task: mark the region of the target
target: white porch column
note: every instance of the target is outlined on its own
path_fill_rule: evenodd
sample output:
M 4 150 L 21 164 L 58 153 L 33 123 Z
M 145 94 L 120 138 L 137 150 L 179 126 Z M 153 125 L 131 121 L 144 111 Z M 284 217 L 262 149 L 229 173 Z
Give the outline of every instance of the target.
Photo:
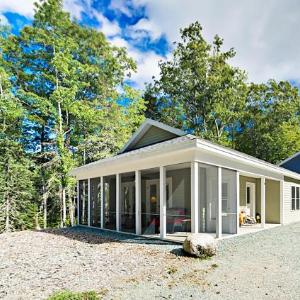
M 284 180 L 280 180 L 280 224 L 284 225 Z
M 139 235 L 141 234 L 141 171 L 137 170 L 135 172 L 135 213 L 136 225 L 136 234 Z
M 199 174 L 199 169 L 198 162 L 192 162 L 191 165 L 191 232 L 194 233 L 198 233 L 199 231 Z
M 261 177 L 261 225 L 264 229 L 265 225 L 265 183 L 266 185 L 265 181 L 265 177 Z
M 104 224 L 104 188 L 103 177 L 102 175 L 100 179 L 101 191 L 101 208 L 100 212 L 101 216 L 100 217 L 101 227 L 103 230 Z
M 240 173 L 238 172 L 236 172 L 236 225 L 237 223 L 236 234 L 240 233 L 239 232 L 239 221 L 240 205 Z
M 216 236 L 217 238 L 221 238 L 222 236 L 222 168 L 220 167 L 218 167 L 217 182 L 217 193 L 216 218 Z
M 120 185 L 120 174 L 116 174 L 116 230 L 119 231 L 120 231 L 120 190 L 121 192 Z
M 166 236 L 166 168 L 163 166 L 161 166 L 160 169 L 160 236 L 161 238 L 165 238 Z
M 79 196 L 80 198 L 79 188 L 80 184 L 79 186 L 79 180 L 77 180 L 77 224 L 79 224 L 80 216 L 80 210 L 79 205 L 80 201 Z
M 90 200 L 91 196 L 90 198 L 91 194 L 91 189 L 90 178 L 88 178 L 88 226 L 92 226 L 90 225 L 91 223 L 91 215 L 90 211 L 91 212 L 90 208 L 91 198 Z

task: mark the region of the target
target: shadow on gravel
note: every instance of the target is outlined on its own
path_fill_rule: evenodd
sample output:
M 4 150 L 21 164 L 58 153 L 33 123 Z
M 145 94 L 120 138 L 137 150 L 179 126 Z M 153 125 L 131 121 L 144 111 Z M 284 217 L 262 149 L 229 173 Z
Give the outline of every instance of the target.
M 177 246 L 180 244 L 173 242 L 164 241 L 157 239 L 144 237 L 131 234 L 127 234 L 116 232 L 100 229 L 94 228 L 90 228 L 78 226 L 73 227 L 58 229 L 53 229 L 39 230 L 39 232 L 56 235 L 63 236 L 67 238 L 91 244 L 99 244 L 115 242 L 135 244 L 146 245 L 171 246 Z

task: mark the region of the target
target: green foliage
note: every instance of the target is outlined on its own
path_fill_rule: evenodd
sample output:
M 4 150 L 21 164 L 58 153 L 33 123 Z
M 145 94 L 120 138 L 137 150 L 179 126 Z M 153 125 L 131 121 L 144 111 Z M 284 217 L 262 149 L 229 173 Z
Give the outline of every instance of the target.
M 212 44 L 207 44 L 202 35 L 202 28 L 197 21 L 181 31 L 181 41 L 177 43 L 171 59 L 160 64 L 160 78 L 155 80 L 154 84 L 147 85 L 144 97 L 147 102 L 146 116 L 189 131 L 199 136 L 238 150 L 273 163 L 277 163 L 294 153 L 300 150 L 299 138 L 300 112 L 300 105 L 299 90 L 287 82 L 278 82 L 271 80 L 265 84 L 247 84 L 245 72 L 228 64 L 235 55 L 235 50 L 222 51 L 223 40 L 217 35 Z
M 250 84 L 246 105 L 243 116 L 240 120 L 241 128 L 236 138 L 236 148 L 239 150 L 272 163 L 278 163 L 296 152 L 300 150 L 300 115 L 299 117 L 300 101 L 299 92 L 297 88 L 293 87 L 287 82 L 277 82 L 271 80 L 266 84 Z
M 239 117 L 242 109 L 246 100 L 247 90 L 245 72 L 231 66 L 228 61 L 234 57 L 235 53 L 233 49 L 225 52 L 221 51 L 223 41 L 220 37 L 216 36 L 211 46 L 204 39 L 202 35 L 202 28 L 198 22 L 196 22 L 188 27 L 181 30 L 181 42 L 177 43 L 171 59 L 160 64 L 161 78 L 152 85 L 148 85 L 145 95 L 145 99 L 148 100 L 147 116 L 156 118 L 171 125 L 187 129 L 200 136 L 226 145 L 231 138 L 232 129 L 236 127 L 236 121 Z
M 60 292 L 56 293 L 48 298 L 48 300 L 98 300 L 102 299 L 97 295 L 97 293 L 93 291 L 85 292 L 77 292 L 63 291 L 65 292 Z
M 1 54 L 5 59 L 0 56 L 4 72 L 0 67 L 0 87 L 9 93 L 3 93 L 0 105 L 0 119 L 3 132 L 11 128 L 17 128 L 16 136 L 18 135 L 26 151 L 30 153 L 39 174 L 34 184 L 39 196 L 38 216 L 43 212 L 44 228 L 48 220 L 53 224 L 65 225 L 73 222 L 74 208 L 74 181 L 68 174 L 74 166 L 116 153 L 123 145 L 126 139 L 143 119 L 144 101 L 137 92 L 123 85 L 125 77 L 136 69 L 134 61 L 128 57 L 125 49 L 112 46 L 99 31 L 79 25 L 76 21 L 72 21 L 69 14 L 63 11 L 63 0 L 44 0 L 36 3 L 33 24 L 23 28 L 19 35 L 13 35 L 6 31 L 1 36 Z M 128 103 L 124 106 L 119 103 L 122 97 L 127 97 Z M 124 94 L 119 94 L 120 87 L 124 89 Z M 14 95 L 10 92 L 14 89 Z M 69 210 L 69 221 L 67 216 Z

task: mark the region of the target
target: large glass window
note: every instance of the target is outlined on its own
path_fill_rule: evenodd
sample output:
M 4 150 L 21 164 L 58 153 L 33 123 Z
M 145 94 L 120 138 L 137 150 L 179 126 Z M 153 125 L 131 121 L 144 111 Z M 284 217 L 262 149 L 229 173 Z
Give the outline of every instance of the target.
M 191 232 L 191 171 L 190 162 L 185 164 L 174 165 L 166 167 L 166 228 L 167 234 L 181 235 L 186 233 Z
M 87 179 L 85 180 L 80 180 L 79 183 L 79 224 L 84 225 L 88 225 L 88 181 Z
M 103 209 L 104 216 L 104 220 L 103 218 L 104 224 L 104 228 L 114 230 L 116 230 L 116 176 L 114 175 L 112 176 L 106 176 L 103 178 L 104 192 L 104 211 Z
M 90 218 L 91 218 L 90 222 L 90 226 L 101 227 L 101 183 L 100 178 L 94 178 L 90 179 Z
M 135 233 L 135 174 L 133 173 L 128 173 L 126 174 L 121 174 L 120 199 L 120 216 L 121 220 L 120 225 L 120 230 L 122 231 Z
M 142 187 L 141 192 L 141 216 L 142 230 L 142 234 L 150 235 L 155 234 L 159 234 L 160 230 L 160 199 L 159 195 L 160 191 L 159 186 L 159 169 L 148 169 L 150 170 L 145 170 L 141 172 L 141 183 Z

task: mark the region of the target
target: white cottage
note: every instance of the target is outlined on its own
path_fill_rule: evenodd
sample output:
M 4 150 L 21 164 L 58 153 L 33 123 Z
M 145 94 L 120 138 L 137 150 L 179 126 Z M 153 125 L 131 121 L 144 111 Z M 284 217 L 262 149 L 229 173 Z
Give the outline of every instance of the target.
M 245 233 L 295 221 L 300 221 L 300 175 L 291 171 L 228 148 L 217 145 L 161 123 L 148 119 L 139 128 L 118 155 L 79 167 L 71 172 L 77 178 L 78 207 L 77 212 L 79 225 L 89 226 L 165 239 L 182 240 L 189 232 L 213 234 L 218 238 Z

